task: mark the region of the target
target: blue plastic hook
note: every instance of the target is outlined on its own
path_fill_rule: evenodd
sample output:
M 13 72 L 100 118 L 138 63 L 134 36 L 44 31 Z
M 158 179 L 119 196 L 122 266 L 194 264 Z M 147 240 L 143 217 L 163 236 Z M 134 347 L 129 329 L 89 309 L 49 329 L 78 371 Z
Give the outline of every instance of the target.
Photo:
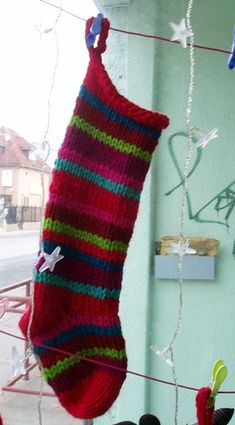
M 235 28 L 234 26 L 233 33 L 233 39 L 231 53 L 228 60 L 228 64 L 227 64 L 229 69 L 232 70 L 235 66 Z
M 86 36 L 86 43 L 87 47 L 91 47 L 94 43 L 97 35 L 100 34 L 102 27 L 102 23 L 103 17 L 104 17 L 102 13 L 99 13 L 93 22 L 90 29 L 90 33 Z

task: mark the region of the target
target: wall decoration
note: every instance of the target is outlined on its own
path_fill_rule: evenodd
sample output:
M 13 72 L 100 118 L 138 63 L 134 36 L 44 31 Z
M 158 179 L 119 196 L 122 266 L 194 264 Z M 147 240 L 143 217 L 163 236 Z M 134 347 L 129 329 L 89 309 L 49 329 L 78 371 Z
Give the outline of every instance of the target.
M 193 211 L 190 193 L 188 191 L 186 195 L 188 218 L 197 222 L 203 223 L 218 224 L 229 228 L 230 224 L 231 216 L 235 208 L 235 178 L 231 183 L 218 193 L 214 197 L 210 199 L 195 212 Z M 170 195 L 184 184 L 184 177 L 177 158 L 177 154 L 173 143 L 175 139 L 179 137 L 188 138 L 187 132 L 180 131 L 170 136 L 168 140 L 168 147 L 173 163 L 180 178 L 180 182 L 165 193 L 165 197 Z M 194 162 L 188 174 L 188 179 L 192 176 L 202 159 L 203 149 L 196 149 Z M 209 219 L 202 215 L 206 212 L 209 210 L 212 217 Z M 197 141 L 194 136 L 191 141 L 196 145 Z
M 193 133 L 197 135 L 199 138 L 195 145 L 198 149 L 199 147 L 203 148 L 212 140 L 216 139 L 218 136 L 218 130 L 219 129 L 215 128 L 208 132 L 203 132 L 194 128 Z
M 180 43 L 183 48 L 186 48 L 187 46 L 187 37 L 191 37 L 192 35 L 192 33 L 186 25 L 185 18 L 182 18 L 178 25 L 172 22 L 170 22 L 170 25 L 173 31 L 173 34 L 171 40 L 174 41 L 179 40 Z

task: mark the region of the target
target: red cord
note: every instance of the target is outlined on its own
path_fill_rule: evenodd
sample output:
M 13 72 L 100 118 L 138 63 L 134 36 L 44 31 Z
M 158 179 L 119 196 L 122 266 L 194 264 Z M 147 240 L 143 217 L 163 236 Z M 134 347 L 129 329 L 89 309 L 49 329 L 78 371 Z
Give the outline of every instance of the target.
M 110 27 L 110 30 L 130 35 L 137 36 L 145 38 L 157 39 L 163 41 L 178 44 L 180 43 L 177 41 L 172 41 L 171 39 L 163 37 L 156 35 L 146 34 L 138 32 L 122 30 L 117 28 Z M 216 52 L 226 54 L 231 54 L 231 51 L 214 47 L 207 46 L 194 44 L 194 47 L 200 49 Z M 57 9 L 61 9 L 63 13 L 65 13 L 73 17 L 83 21 L 86 21 L 86 19 L 79 16 L 69 11 L 51 3 L 45 0 L 40 0 L 44 3 Z
M 121 371 L 125 372 L 132 375 L 136 376 L 156 382 L 161 383 L 167 385 L 175 386 L 175 383 L 173 382 L 168 381 L 160 379 L 154 377 L 129 370 L 124 370 L 113 365 L 106 365 L 105 363 L 94 360 L 93 359 L 80 356 L 75 356 L 78 358 L 81 360 L 96 364 L 97 364 Z M 47 349 L 52 351 L 59 352 L 68 356 L 74 356 L 72 353 L 45 345 L 41 344 L 40 346 Z M 19 336 L 0 329 L 0 333 L 2 333 L 8 336 L 24 341 L 26 341 L 27 340 L 23 337 Z M 184 385 L 182 384 L 178 384 L 176 385 L 180 388 L 185 389 L 192 391 L 198 392 L 198 388 Z M 218 394 L 235 394 L 235 390 L 231 390 L 229 391 L 219 391 Z

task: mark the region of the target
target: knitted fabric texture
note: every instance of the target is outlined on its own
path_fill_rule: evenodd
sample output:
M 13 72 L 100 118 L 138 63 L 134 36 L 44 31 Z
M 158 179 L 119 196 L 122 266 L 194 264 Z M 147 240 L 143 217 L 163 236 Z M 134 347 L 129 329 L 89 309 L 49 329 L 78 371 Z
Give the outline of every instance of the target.
M 202 387 L 198 392 L 196 396 L 196 409 L 197 413 L 198 425 L 212 425 L 213 423 L 212 421 L 214 409 L 214 405 L 208 409 L 207 404 L 211 394 L 211 388 L 209 387 Z
M 127 358 L 118 313 L 123 267 L 137 214 L 140 197 L 145 177 L 162 129 L 168 126 L 168 118 L 164 115 L 141 108 L 120 95 L 112 83 L 102 63 L 101 54 L 105 51 L 109 25 L 108 19 L 103 19 L 101 32 L 97 46 L 89 48 L 90 61 L 86 75 L 78 96 L 72 118 L 68 126 L 64 140 L 55 163 L 44 220 L 42 241 L 44 253 L 51 254 L 58 246 L 64 258 L 57 262 L 53 271 L 47 270 L 39 271 L 45 259 L 40 256 L 34 275 L 34 310 L 30 333 L 34 352 L 40 359 L 46 381 L 52 386 L 61 403 L 70 414 L 81 419 L 91 419 L 103 414 L 108 410 L 116 398 L 125 379 L 125 371 L 127 367 Z M 30 306 L 20 321 L 20 328 L 26 337 L 30 314 Z M 104 363 L 104 365 L 93 364 L 78 358 L 81 356 Z M 86 23 L 86 34 L 88 34 L 93 18 Z M 51 350 L 50 347 L 66 351 L 69 355 Z

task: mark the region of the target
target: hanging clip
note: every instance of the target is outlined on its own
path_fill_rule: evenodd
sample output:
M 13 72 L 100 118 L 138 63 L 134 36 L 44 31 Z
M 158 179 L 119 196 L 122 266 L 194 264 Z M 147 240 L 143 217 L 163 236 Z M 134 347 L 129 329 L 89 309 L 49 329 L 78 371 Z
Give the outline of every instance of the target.
M 210 386 L 212 391 L 207 403 L 207 407 L 209 408 L 213 406 L 215 402 L 215 398 L 219 391 L 220 387 L 226 378 L 227 376 L 227 366 L 225 366 L 223 360 L 220 359 L 215 362 L 212 372 L 212 377 Z
M 228 62 L 227 64 L 229 69 L 232 70 L 235 66 L 235 28 L 234 26 L 233 33 L 233 37 L 231 53 L 229 57 Z
M 89 34 L 87 34 L 85 38 L 87 47 L 89 47 L 93 46 L 94 43 L 97 35 L 100 34 L 102 27 L 102 21 L 104 17 L 103 14 L 99 13 L 92 23 Z

